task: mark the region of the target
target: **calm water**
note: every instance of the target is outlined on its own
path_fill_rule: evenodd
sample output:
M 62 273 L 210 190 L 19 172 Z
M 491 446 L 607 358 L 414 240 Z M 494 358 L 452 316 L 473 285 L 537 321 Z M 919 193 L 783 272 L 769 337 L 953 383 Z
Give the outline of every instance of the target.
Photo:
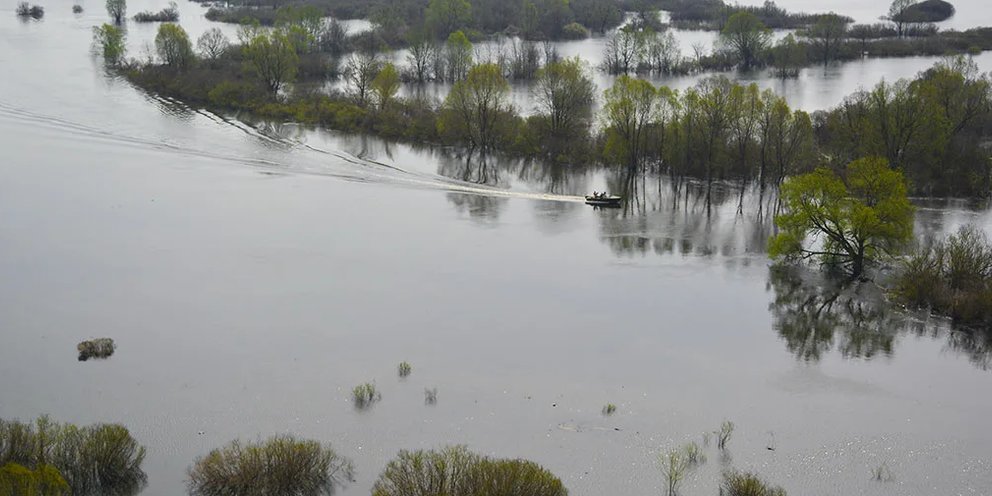
M 0 13 L 0 147 L 0 416 L 27 419 L 45 413 L 73 423 L 122 422 L 148 447 L 149 496 L 182 495 L 184 471 L 194 458 L 235 438 L 254 439 L 285 431 L 330 442 L 358 464 L 358 479 L 344 494 L 363 495 L 395 451 L 463 442 L 479 452 L 534 459 L 561 476 L 574 495 L 658 495 L 663 484 L 655 459 L 661 450 L 695 439 L 730 418 L 738 427 L 726 458 L 707 447 L 710 461 L 685 484 L 684 494 L 715 495 L 718 473 L 727 466 L 756 471 L 795 494 L 992 494 L 992 437 L 985 425 L 992 408 L 989 348 L 941 325 L 888 312 L 830 311 L 831 333 L 806 334 L 795 324 L 824 294 L 773 276 L 762 252 L 769 225 L 751 194 L 740 217 L 734 187 L 724 187 L 709 219 L 695 196 L 674 198 L 666 182 L 633 183 L 638 200 L 629 210 L 593 211 L 574 197 L 592 189 L 620 190 L 623 180 L 600 172 L 570 173 L 511 163 L 480 164 L 440 153 L 288 126 L 245 123 L 155 99 L 105 75 L 88 51 L 91 26 L 104 19 L 100 3 L 79 17 L 51 5 L 43 22 L 20 23 L 8 4 Z M 920 231 L 944 232 L 969 221 L 992 227 L 991 214 L 953 203 L 925 206 L 917 216 Z M 874 62 L 837 67 L 836 95 L 890 74 Z M 119 352 L 109 361 L 76 362 L 76 342 L 101 335 L 115 338 Z M 350 387 L 371 379 L 383 390 L 383 401 L 367 412 L 352 409 Z M 195 5 L 182 4 L 183 24 L 195 35 L 208 27 Z M 156 26 L 130 26 L 130 43 L 135 51 L 149 42 Z M 885 462 L 896 480 L 874 483 L 869 472 Z M 403 382 L 396 378 L 396 363 L 412 362 L 413 374 Z M 438 388 L 438 405 L 423 405 L 423 388 Z M 606 419 L 599 412 L 607 401 L 619 405 L 619 413 Z

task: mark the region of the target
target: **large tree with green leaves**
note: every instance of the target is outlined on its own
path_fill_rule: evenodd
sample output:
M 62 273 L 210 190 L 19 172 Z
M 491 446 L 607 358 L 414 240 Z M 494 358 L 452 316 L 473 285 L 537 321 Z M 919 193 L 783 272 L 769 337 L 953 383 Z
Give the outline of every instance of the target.
M 649 143 L 649 130 L 655 114 L 657 90 L 650 82 L 622 75 L 615 82 L 612 87 L 605 91 L 603 112 L 607 137 L 607 152 L 615 160 L 626 164 L 631 171 L 636 171 L 642 166 Z
M 560 137 L 574 132 L 579 128 L 588 124 L 592 105 L 595 99 L 595 85 L 587 75 L 581 59 L 576 57 L 549 64 L 538 71 L 534 92 L 538 106 L 542 113 L 548 116 L 552 134 Z
M 195 59 L 192 44 L 186 31 L 178 25 L 173 23 L 162 23 L 155 38 L 155 45 L 157 53 L 164 63 L 172 67 L 182 69 L 192 64 Z
M 729 18 L 720 34 L 722 42 L 737 53 L 743 69 L 749 69 L 757 64 L 762 53 L 769 45 L 771 41 L 771 32 L 756 15 L 743 11 L 734 14 Z
M 893 255 L 911 239 L 913 230 L 913 207 L 907 197 L 906 183 L 902 173 L 891 169 L 884 158 L 873 157 L 856 160 L 848 165 L 842 178 L 826 167 L 786 180 L 781 189 L 784 211 L 774 219 L 780 232 L 770 240 L 769 252 L 772 257 L 799 260 L 815 258 L 825 263 L 842 266 L 856 277 L 863 274 L 868 263 Z
M 512 109 L 509 100 L 510 85 L 496 64 L 480 64 L 471 68 L 465 79 L 456 82 L 444 102 L 440 119 L 438 123 L 439 131 L 442 135 L 452 136 L 483 152 L 490 150 L 496 145 L 499 134 L 499 123 Z
M 126 51 L 125 36 L 124 31 L 120 28 L 114 25 L 104 23 L 103 25 L 93 27 L 93 35 L 95 44 L 99 45 L 100 49 L 105 61 L 110 65 L 114 65 L 119 64 L 124 57 Z
M 842 43 L 847 35 L 848 27 L 848 23 L 846 19 L 834 13 L 819 16 L 818 20 L 803 34 L 810 40 L 815 53 L 822 61 L 826 65 L 835 59 Z
M 243 48 L 244 58 L 249 67 L 258 77 L 268 91 L 274 95 L 286 84 L 294 80 L 298 69 L 299 59 L 291 41 L 283 34 L 278 32 L 260 34 L 251 39 Z

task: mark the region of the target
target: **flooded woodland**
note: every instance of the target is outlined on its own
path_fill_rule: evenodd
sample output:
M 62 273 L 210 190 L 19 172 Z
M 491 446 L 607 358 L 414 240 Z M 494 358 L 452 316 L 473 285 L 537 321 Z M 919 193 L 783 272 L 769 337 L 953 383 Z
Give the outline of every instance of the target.
M 0 418 L 30 421 L 42 415 L 73 424 L 120 423 L 145 447 L 143 495 L 185 495 L 187 470 L 197 458 L 236 439 L 257 442 L 279 434 L 328 443 L 354 463 L 338 495 L 368 494 L 381 471 L 400 451 L 463 445 L 484 457 L 532 460 L 556 475 L 572 495 L 654 495 L 668 490 L 657 460 L 669 449 L 696 441 L 710 459 L 687 476 L 678 494 L 718 495 L 721 474 L 730 468 L 757 473 L 793 494 L 992 494 L 992 435 L 984 424 L 992 411 L 992 334 L 961 330 L 946 319 L 902 308 L 877 284 L 839 286 L 816 268 L 773 265 L 766 254 L 781 204 L 774 189 L 731 180 L 715 181 L 709 203 L 703 181 L 601 166 L 572 167 L 393 141 L 238 113 L 215 112 L 145 92 L 107 69 L 92 48 L 92 28 L 107 21 L 103 4 L 80 2 L 85 11 L 73 14 L 69 4 L 48 4 L 42 20 L 19 19 L 12 3 L 0 7 L 0 147 Z M 854 91 L 918 74 L 940 58 L 867 58 L 803 69 L 796 79 L 781 80 L 759 70 L 724 75 L 781 94 L 792 107 L 812 112 L 833 107 Z M 992 233 L 992 212 L 984 200 L 915 198 L 914 237 L 944 236 L 967 224 Z M 948 28 L 992 27 L 992 11 L 980 0 L 960 0 Z M 197 3 L 181 2 L 180 23 L 194 39 L 213 26 L 236 38 L 236 26 L 208 21 Z M 559 53 L 600 64 L 605 39 L 557 42 Z M 130 23 L 126 42 L 132 56 L 151 53 L 157 25 Z M 844 0 L 829 7 L 860 22 L 875 22 L 885 6 Z M 113 337 L 113 357 L 79 362 L 78 342 Z M 582 203 L 591 191 L 610 191 L 627 199 L 620 209 L 597 209 Z M 527 84 L 513 85 L 512 102 L 525 115 L 536 106 Z M 691 87 L 707 74 L 653 78 L 675 90 Z M 680 44 L 714 43 L 715 32 L 676 31 Z M 725 450 L 709 434 L 727 420 L 736 426 Z M 376 400 L 357 408 L 353 387 L 374 384 Z M 818 2 L 790 0 L 779 4 L 796 11 L 817 11 Z M 992 55 L 985 51 L 972 59 L 982 72 L 992 71 Z M 597 96 L 613 83 L 615 77 L 594 72 Z M 152 0 L 132 0 L 128 12 L 162 8 Z M 423 90 L 443 96 L 450 88 L 438 82 Z M 344 23 L 352 30 L 368 29 L 361 20 Z

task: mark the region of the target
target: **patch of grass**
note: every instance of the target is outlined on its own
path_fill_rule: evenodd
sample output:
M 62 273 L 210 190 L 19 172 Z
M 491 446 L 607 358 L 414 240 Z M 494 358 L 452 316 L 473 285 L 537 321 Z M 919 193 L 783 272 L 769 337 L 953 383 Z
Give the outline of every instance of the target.
M 463 445 L 435 450 L 401 451 L 395 459 L 389 462 L 372 489 L 372 496 L 428 496 L 435 495 L 458 496 L 498 495 L 567 496 L 567 491 L 559 479 L 536 463 L 525 460 L 495 459 L 471 453 Z
M 77 349 L 79 353 L 78 360 L 85 361 L 93 358 L 104 359 L 110 357 L 114 353 L 116 346 L 113 340 L 109 338 L 99 338 L 82 342 L 77 345 Z
M 751 473 L 735 472 L 726 472 L 723 477 L 723 483 L 720 490 L 722 496 L 786 496 L 785 490 L 779 487 L 771 486 L 755 475 Z
M 405 378 L 411 374 L 412 370 L 412 366 L 408 362 L 404 361 L 398 365 L 398 374 L 400 378 Z
M 146 450 L 135 441 L 125 427 L 113 424 L 102 424 L 80 427 L 70 424 L 59 424 L 43 416 L 30 424 L 14 421 L 0 420 L 0 465 L 17 464 L 51 483 L 58 482 L 51 472 L 46 473 L 45 465 L 51 465 L 67 485 L 73 496 L 91 496 L 104 495 L 127 496 L 137 494 L 146 484 L 146 476 L 141 468 Z M 27 476 L 22 472 L 17 472 L 22 476 Z
M 374 383 L 364 383 L 353 388 L 353 401 L 356 407 L 362 409 L 370 406 L 381 399 L 381 395 L 378 391 Z
M 722 450 L 725 449 L 732 435 L 735 428 L 735 423 L 728 421 L 724 421 L 721 425 L 719 430 L 714 432 L 717 440 L 717 447 Z
M 607 403 L 602 409 L 602 414 L 605 415 L 611 415 L 615 413 L 617 409 L 616 405 L 615 405 L 611 403 Z
M 339 455 L 330 447 L 311 440 L 301 440 L 291 436 L 275 436 L 263 442 L 242 443 L 236 440 L 222 448 L 211 451 L 208 455 L 198 458 L 188 472 L 187 486 L 190 496 L 232 496 L 277 495 L 320 496 L 334 493 L 337 488 L 353 480 L 354 470 L 351 461 Z
M 430 405 L 435 405 L 437 402 L 437 388 L 424 389 L 425 399 L 425 404 Z

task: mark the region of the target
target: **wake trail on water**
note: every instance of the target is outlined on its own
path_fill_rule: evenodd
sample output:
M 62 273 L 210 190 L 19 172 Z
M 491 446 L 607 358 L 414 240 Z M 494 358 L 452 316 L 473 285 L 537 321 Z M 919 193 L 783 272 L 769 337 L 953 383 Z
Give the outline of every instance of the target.
M 330 167 L 328 163 L 321 161 L 319 166 L 308 166 L 292 161 L 287 162 L 257 157 L 250 157 L 194 148 L 183 144 L 129 135 L 82 124 L 58 117 L 36 113 L 0 101 L 0 118 L 22 124 L 27 124 L 58 132 L 141 149 L 148 149 L 250 166 L 263 172 L 322 176 L 361 182 L 375 182 L 405 185 L 414 187 L 488 196 L 564 202 L 583 202 L 584 197 L 543 193 L 512 191 L 465 182 L 450 178 L 407 170 L 397 166 L 355 156 L 342 151 L 319 148 L 304 141 L 283 137 L 252 126 L 243 122 L 200 109 L 193 110 L 196 114 L 219 126 L 230 128 L 271 145 L 283 146 L 286 151 L 302 150 L 324 157 L 333 157 L 339 164 L 350 166 L 352 170 L 337 170 Z M 172 104 L 180 103 L 172 100 L 162 100 Z

